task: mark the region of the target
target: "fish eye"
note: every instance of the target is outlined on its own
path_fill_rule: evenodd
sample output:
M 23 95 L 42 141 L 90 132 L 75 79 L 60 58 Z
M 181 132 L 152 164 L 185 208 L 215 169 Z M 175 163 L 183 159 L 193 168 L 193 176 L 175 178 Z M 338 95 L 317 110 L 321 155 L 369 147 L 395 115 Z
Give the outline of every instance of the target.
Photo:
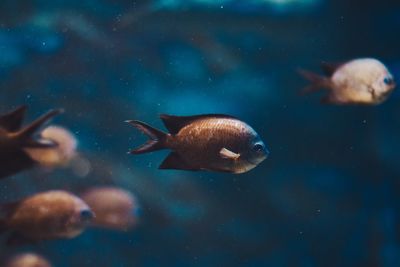
M 257 152 L 261 152 L 264 148 L 264 146 L 262 144 L 258 143 L 253 146 L 253 150 Z
M 392 77 L 388 76 L 384 78 L 383 82 L 387 85 L 392 85 L 394 83 L 394 79 Z
M 81 220 L 85 221 L 89 221 L 93 219 L 94 217 L 94 213 L 90 210 L 87 209 L 85 210 L 80 211 L 80 216 Z

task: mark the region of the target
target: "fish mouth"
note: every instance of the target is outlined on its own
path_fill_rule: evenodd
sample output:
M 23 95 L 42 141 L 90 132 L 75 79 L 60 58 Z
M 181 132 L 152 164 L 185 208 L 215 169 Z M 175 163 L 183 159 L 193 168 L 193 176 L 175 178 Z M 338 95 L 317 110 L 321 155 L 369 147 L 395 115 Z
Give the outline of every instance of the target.
M 257 158 L 257 160 L 253 160 L 247 159 L 246 162 L 250 165 L 254 166 L 254 167 L 258 165 L 262 162 L 268 158 L 268 155 L 266 155 L 260 158 Z
M 88 209 L 83 209 L 85 210 L 80 211 L 80 225 L 82 226 L 86 226 L 90 224 L 95 218 L 95 214 L 92 210 Z
M 373 96 L 375 100 L 379 103 L 381 103 L 387 99 L 391 94 L 394 88 L 392 89 L 387 91 L 382 93 L 382 94 L 378 96 L 374 95 Z

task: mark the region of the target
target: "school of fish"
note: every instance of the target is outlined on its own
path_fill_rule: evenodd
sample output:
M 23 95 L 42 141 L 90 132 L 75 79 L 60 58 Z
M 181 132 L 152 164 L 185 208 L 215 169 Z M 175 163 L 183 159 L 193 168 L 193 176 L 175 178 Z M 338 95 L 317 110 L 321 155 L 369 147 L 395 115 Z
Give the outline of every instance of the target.
M 52 190 L 31 195 L 16 201 L 0 204 L 0 233 L 7 236 L 6 241 L 8 245 L 34 244 L 45 240 L 74 238 L 90 227 L 106 228 L 121 231 L 127 231 L 135 227 L 139 221 L 140 207 L 136 198 L 132 193 L 121 188 L 109 186 L 94 186 L 79 194 L 63 190 Z M 159 115 L 168 132 L 161 131 L 139 120 L 131 120 L 125 121 L 149 137 L 148 141 L 128 153 L 136 155 L 166 149 L 171 151 L 159 166 L 161 170 L 207 171 L 241 174 L 250 171 L 267 159 L 270 153 L 266 144 L 260 136 L 251 126 L 235 117 L 223 114 L 204 114 L 188 116 L 163 115 Z M 61 109 L 51 110 L 24 127 L 23 122 L 27 110 L 27 106 L 20 106 L 0 117 L 0 178 L 5 178 L 33 168 L 42 168 L 50 171 L 56 168 L 65 168 L 73 161 L 79 159 L 77 148 L 78 142 L 74 134 L 64 127 L 51 125 L 45 126 L 54 117 L 62 113 Z M 338 64 L 323 63 L 322 68 L 325 75 L 320 75 L 304 70 L 299 70 L 300 74 L 311 82 L 301 93 L 312 93 L 326 88 L 327 94 L 321 99 L 321 103 L 337 105 L 375 105 L 383 103 L 390 95 L 396 86 L 394 78 L 385 65 L 377 59 L 369 58 L 361 58 Z M 40 255 L 30 253 L 12 256 L 4 266 L 12 267 L 25 266 L 39 266 L 48 267 L 52 265 Z

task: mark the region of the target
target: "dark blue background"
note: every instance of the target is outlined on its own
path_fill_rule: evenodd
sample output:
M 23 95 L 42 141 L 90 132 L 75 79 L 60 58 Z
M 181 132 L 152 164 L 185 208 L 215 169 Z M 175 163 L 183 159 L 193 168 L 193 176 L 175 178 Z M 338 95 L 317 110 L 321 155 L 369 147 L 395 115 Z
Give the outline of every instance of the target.
M 31 1 L 1 0 L 0 5 L 0 111 L 4 112 L 20 104 L 29 104 L 29 120 L 51 108 L 63 107 L 67 112 L 54 121 L 71 129 L 79 139 L 81 153 L 91 161 L 92 171 L 86 178 L 76 177 L 69 169 L 50 173 L 34 170 L 0 181 L 1 199 L 5 202 L 48 189 L 57 188 L 79 192 L 92 185 L 114 184 L 135 192 L 143 208 L 140 227 L 126 233 L 90 229 L 74 240 L 49 241 L 36 245 L 12 248 L 1 245 L 0 253 L 5 256 L 21 251 L 34 251 L 48 257 L 55 266 L 190 266 L 355 267 L 400 267 L 400 191 L 399 138 L 400 94 L 397 90 L 387 102 L 379 106 L 364 107 L 326 106 L 319 104 L 319 95 L 299 96 L 298 92 L 306 83 L 295 71 L 298 66 L 316 71 L 321 61 L 342 61 L 359 57 L 375 57 L 384 61 L 395 76 L 400 77 L 400 1 L 299 0 L 294 1 L 113 1 L 109 0 Z M 146 140 L 139 132 L 124 123 L 125 119 L 139 119 L 161 128 L 159 113 L 184 115 L 215 112 L 235 115 L 252 125 L 269 146 L 271 157 L 251 172 L 241 175 L 198 172 L 161 171 L 156 168 L 168 152 L 160 152 L 138 156 L 126 155 L 127 150 Z

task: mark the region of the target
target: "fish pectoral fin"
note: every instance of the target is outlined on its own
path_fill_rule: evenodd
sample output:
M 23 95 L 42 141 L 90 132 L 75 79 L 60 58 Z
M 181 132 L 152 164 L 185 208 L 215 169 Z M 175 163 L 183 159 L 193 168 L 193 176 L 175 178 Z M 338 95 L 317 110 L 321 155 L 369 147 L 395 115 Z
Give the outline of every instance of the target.
M 159 167 L 159 169 L 167 169 L 186 170 L 195 171 L 199 170 L 199 169 L 192 166 L 185 161 L 179 154 L 175 152 L 171 152 L 164 160 Z
M 221 157 L 227 159 L 231 159 L 235 160 L 239 159 L 240 155 L 241 154 L 235 153 L 224 147 L 224 148 L 221 149 L 219 153 L 220 153 Z

